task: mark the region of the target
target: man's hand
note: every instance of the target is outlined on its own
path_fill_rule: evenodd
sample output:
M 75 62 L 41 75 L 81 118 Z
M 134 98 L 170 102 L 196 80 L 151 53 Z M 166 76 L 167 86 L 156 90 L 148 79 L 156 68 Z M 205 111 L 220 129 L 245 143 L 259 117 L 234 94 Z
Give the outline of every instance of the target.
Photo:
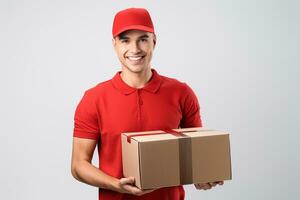
M 143 195 L 147 193 L 149 193 L 155 190 L 156 189 L 146 190 L 142 190 L 135 186 L 134 185 L 135 180 L 134 177 L 130 177 L 126 178 L 121 178 L 119 181 L 119 185 L 120 191 L 118 192 L 122 193 L 126 193 L 139 196 Z
M 224 181 L 216 181 L 218 182 L 204 183 L 194 184 L 197 189 L 199 190 L 203 189 L 204 190 L 212 189 L 211 188 L 216 186 L 217 185 L 223 185 L 224 183 Z

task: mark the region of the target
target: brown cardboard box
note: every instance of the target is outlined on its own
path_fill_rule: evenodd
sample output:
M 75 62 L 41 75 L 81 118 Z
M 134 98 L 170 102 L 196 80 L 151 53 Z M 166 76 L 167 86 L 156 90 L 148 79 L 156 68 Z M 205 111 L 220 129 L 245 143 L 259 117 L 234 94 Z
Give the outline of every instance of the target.
M 196 183 L 204 183 L 231 179 L 231 162 L 230 149 L 229 134 L 219 131 L 202 128 L 187 128 L 183 129 L 175 129 L 171 130 L 127 133 L 122 133 L 122 150 L 123 172 L 125 177 L 134 176 L 136 181 L 135 185 L 141 189 L 149 189 L 173 186 Z

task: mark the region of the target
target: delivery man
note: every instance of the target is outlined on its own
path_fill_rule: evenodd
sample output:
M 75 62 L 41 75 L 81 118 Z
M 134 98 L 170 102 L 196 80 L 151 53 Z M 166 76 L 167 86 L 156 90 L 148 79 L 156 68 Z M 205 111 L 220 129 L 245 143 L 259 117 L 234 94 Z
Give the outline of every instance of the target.
M 99 188 L 99 200 L 129 200 L 133 199 L 154 200 L 184 200 L 184 190 L 182 186 L 160 188 L 155 190 L 141 190 L 133 185 L 135 181 L 133 177 L 123 178 L 121 150 L 121 132 L 128 132 L 158 130 L 202 126 L 197 97 L 188 85 L 175 79 L 160 75 L 150 64 L 156 43 L 156 36 L 151 18 L 147 10 L 140 8 L 131 8 L 120 11 L 115 16 L 112 31 L 113 36 L 112 43 L 121 64 L 121 71 L 117 72 L 112 79 L 105 81 L 86 91 L 75 111 L 74 124 L 72 160 L 71 168 L 72 174 L 77 180 Z M 215 183 L 195 184 L 196 189 L 209 189 L 218 184 L 223 184 L 223 180 Z M 99 169 L 91 164 L 92 157 L 96 146 L 99 154 Z

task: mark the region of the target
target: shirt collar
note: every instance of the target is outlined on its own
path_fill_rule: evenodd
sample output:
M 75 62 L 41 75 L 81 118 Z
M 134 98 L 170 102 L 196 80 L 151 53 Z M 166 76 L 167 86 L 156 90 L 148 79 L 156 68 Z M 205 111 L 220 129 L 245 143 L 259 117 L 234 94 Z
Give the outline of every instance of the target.
M 121 71 L 118 71 L 112 79 L 112 82 L 113 86 L 123 94 L 126 95 L 128 95 L 136 91 L 137 89 L 138 88 L 134 88 L 128 85 L 122 80 L 120 75 Z M 139 89 L 144 90 L 152 93 L 156 93 L 159 89 L 162 81 L 162 77 L 153 69 L 151 69 L 152 73 L 152 77 L 151 78 L 146 85 L 142 88 Z

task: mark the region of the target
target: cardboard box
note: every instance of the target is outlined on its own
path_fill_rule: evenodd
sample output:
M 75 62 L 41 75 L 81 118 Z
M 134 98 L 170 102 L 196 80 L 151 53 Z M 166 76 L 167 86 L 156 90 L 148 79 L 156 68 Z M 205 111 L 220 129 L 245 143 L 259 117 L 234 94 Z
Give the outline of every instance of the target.
M 231 179 L 231 162 L 229 134 L 224 132 L 202 128 L 186 128 L 182 129 L 164 130 L 143 132 L 125 133 L 122 134 L 122 151 L 123 173 L 125 177 L 134 176 L 136 181 L 135 184 L 139 189 L 149 189 L 173 186 L 196 183 L 204 183 Z

